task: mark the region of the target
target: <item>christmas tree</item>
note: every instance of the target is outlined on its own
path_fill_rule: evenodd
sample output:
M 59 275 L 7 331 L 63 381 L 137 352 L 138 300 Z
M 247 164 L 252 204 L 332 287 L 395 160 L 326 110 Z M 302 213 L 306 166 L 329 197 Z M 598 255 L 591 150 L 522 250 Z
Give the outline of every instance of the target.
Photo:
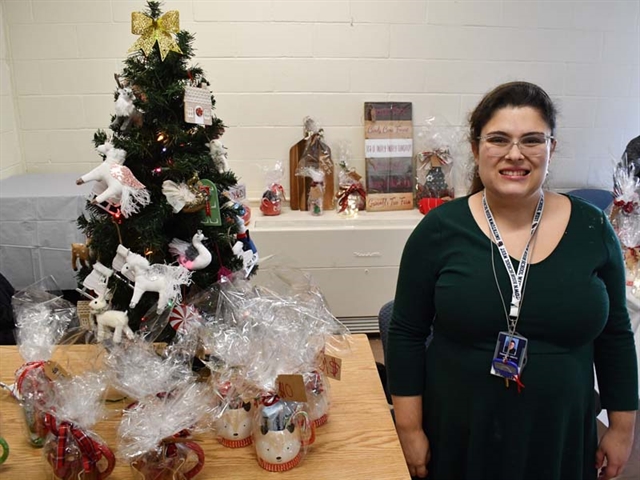
M 109 272 L 100 278 L 108 283 L 112 310 L 129 310 L 129 321 L 134 330 L 140 326 L 140 320 L 159 299 L 157 313 L 171 311 L 176 299 L 171 294 L 165 306 L 162 294 L 144 293 L 135 308 L 130 307 L 132 300 L 132 281 L 150 265 L 147 278 L 152 280 L 166 270 L 165 266 L 172 264 L 178 277 L 190 274 L 190 281 L 180 280 L 176 288 L 183 299 L 194 289 L 203 289 L 218 281 L 220 276 L 246 268 L 250 244 L 242 218 L 246 211 L 242 205 L 229 200 L 224 193 L 237 184 L 237 177 L 227 168 L 224 148 L 218 139 L 224 132 L 223 122 L 212 113 L 215 102 L 202 68 L 188 63 L 194 54 L 194 35 L 179 29 L 179 12 L 173 11 L 162 14 L 160 2 L 148 1 L 146 12 L 132 12 L 132 32 L 141 36 L 131 48 L 121 75 L 116 75 L 117 86 L 110 134 L 101 129 L 94 134 L 95 148 L 103 155 L 103 164 L 79 179 L 77 183 L 96 180 L 93 198 L 88 201 L 86 214 L 78 218 L 78 225 L 88 238 L 92 255 L 99 264 L 92 269 L 97 273 Z M 113 259 L 121 253 L 123 261 L 131 263 L 130 275 L 121 275 Z M 83 267 L 78 276 L 81 282 L 93 271 Z M 237 240 L 243 240 L 244 250 L 238 248 Z

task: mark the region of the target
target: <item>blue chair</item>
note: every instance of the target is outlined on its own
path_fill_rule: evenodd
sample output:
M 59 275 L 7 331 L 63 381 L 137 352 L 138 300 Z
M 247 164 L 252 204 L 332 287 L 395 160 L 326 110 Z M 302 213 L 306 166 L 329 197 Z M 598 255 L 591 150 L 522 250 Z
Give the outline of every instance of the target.
M 613 196 L 611 192 L 607 190 L 599 189 L 578 189 L 566 192 L 569 194 L 581 198 L 590 203 L 603 210 L 609 207 L 613 201 Z

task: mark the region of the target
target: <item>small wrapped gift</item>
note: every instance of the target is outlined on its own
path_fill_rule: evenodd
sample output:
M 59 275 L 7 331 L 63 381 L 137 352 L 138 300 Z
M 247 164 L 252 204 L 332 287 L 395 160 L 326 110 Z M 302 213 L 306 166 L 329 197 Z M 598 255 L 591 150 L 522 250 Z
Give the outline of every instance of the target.
M 205 460 L 204 452 L 196 442 L 190 440 L 191 434 L 204 416 L 213 416 L 212 393 L 207 385 L 200 383 L 193 383 L 184 387 L 178 388 L 165 395 L 160 395 L 132 405 L 125 411 L 118 432 L 120 440 L 119 456 L 130 463 L 135 478 L 147 480 L 181 480 L 193 478 L 202 470 Z
M 92 431 L 93 426 L 104 416 L 103 402 L 107 384 L 103 374 L 88 373 L 83 376 L 59 379 L 53 383 L 54 394 L 49 403 L 45 421 L 48 433 L 44 448 L 44 455 L 55 480 L 102 480 L 108 478 L 115 466 L 115 456 L 103 440 Z
M 54 350 L 64 335 L 75 316 L 75 307 L 53 291 L 44 289 L 42 284 L 37 283 L 16 294 L 11 301 L 16 315 L 16 339 L 19 351 L 25 362 L 16 372 L 14 394 L 21 404 L 27 428 L 28 440 L 33 447 L 42 447 L 48 429 L 44 421 L 45 408 L 52 394 L 52 381 L 63 372 L 60 366 L 50 361 Z
M 267 170 L 265 173 L 266 188 L 261 198 L 260 209 L 263 214 L 267 216 L 273 216 L 280 215 L 282 206 L 282 202 L 286 200 L 283 186 L 282 185 L 282 180 L 284 176 L 284 169 L 281 162 L 277 162 L 274 168 Z

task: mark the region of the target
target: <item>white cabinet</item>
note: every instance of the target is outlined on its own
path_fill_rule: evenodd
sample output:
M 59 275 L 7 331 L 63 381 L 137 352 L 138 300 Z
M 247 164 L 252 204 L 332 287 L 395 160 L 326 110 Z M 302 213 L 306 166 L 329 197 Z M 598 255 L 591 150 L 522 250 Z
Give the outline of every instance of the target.
M 255 207 L 249 230 L 261 259 L 273 254 L 267 264 L 298 268 L 310 273 L 325 295 L 332 313 L 339 318 L 354 332 L 374 332 L 378 330 L 377 315 L 380 307 L 394 296 L 400 259 L 406 240 L 417 224 L 423 217 L 418 210 L 390 212 L 360 212 L 357 218 L 347 219 L 340 217 L 333 211 L 326 211 L 321 217 L 316 217 L 307 212 L 284 210 L 281 216 L 271 217 L 264 216 Z

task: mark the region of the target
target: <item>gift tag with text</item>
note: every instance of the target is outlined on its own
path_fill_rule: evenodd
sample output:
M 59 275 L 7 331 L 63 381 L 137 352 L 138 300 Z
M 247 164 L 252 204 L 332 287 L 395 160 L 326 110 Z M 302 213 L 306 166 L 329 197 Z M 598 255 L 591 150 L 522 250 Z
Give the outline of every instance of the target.
M 298 374 L 282 374 L 277 376 L 276 383 L 278 390 L 278 396 L 283 400 L 287 401 L 306 402 L 307 398 L 303 376 Z
M 68 377 L 69 375 L 57 362 L 53 361 L 47 361 L 44 365 L 44 372 L 47 377 L 48 378 L 53 381 L 59 379 Z
M 340 358 L 329 355 L 325 353 L 321 353 L 319 357 L 319 369 L 328 377 L 337 380 L 341 380 L 341 371 L 342 361 Z

